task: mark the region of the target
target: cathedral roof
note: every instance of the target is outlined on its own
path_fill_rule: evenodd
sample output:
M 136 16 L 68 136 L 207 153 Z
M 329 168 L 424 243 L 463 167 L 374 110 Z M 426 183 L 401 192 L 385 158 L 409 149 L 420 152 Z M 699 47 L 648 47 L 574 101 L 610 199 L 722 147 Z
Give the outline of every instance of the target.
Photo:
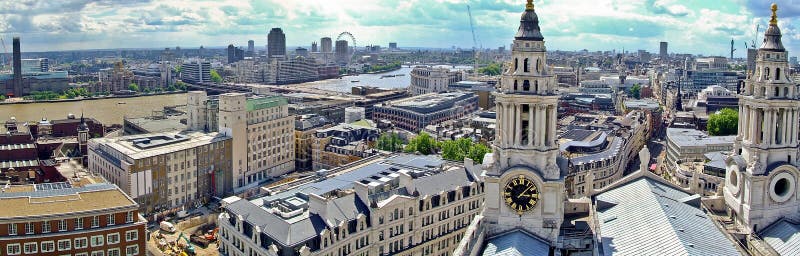
M 782 35 L 777 23 L 777 4 L 772 4 L 771 8 L 772 14 L 769 26 L 765 32 L 763 42 L 760 49 L 765 50 L 781 52 L 786 51 L 781 41 Z
M 525 11 L 521 16 L 520 25 L 514 39 L 520 40 L 524 40 L 543 41 L 543 37 L 540 31 L 538 16 L 534 10 L 534 6 L 532 0 L 528 0 Z

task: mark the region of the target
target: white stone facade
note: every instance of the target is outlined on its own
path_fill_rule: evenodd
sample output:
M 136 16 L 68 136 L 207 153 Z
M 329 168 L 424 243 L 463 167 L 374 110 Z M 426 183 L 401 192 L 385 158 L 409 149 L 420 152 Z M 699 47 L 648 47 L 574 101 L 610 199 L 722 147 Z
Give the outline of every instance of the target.
M 797 184 L 800 180 L 798 143 L 800 136 L 798 121 L 800 117 L 800 101 L 797 84 L 788 77 L 788 54 L 781 43 L 781 35 L 775 15 L 776 8 L 773 4 L 773 20 L 765 33 L 764 42 L 757 53 L 755 72 L 747 78 L 740 99 L 739 114 L 739 130 L 732 157 L 727 160 L 726 180 L 724 190 L 725 200 L 732 218 L 746 231 L 757 232 L 783 217 L 790 219 L 800 219 L 800 201 Z

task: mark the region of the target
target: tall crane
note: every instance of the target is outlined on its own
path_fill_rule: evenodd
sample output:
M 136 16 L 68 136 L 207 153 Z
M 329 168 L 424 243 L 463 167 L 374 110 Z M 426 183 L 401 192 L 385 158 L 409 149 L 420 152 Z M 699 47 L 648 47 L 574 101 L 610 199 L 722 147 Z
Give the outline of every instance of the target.
M 0 37 L 0 43 L 2 43 L 3 51 L 4 49 L 3 62 L 3 66 L 5 66 L 8 62 L 9 57 L 8 56 L 8 52 L 4 41 L 2 37 Z
M 477 75 L 478 57 L 479 52 L 477 47 L 478 47 L 477 37 L 475 32 L 473 18 L 471 14 L 471 10 L 469 5 L 467 5 L 467 8 L 470 21 L 470 26 L 472 34 L 473 44 L 474 58 L 473 73 Z

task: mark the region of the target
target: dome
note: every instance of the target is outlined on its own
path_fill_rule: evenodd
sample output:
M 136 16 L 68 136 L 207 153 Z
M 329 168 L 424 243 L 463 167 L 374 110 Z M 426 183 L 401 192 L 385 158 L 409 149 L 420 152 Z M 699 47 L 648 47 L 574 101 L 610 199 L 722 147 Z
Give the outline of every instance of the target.
M 515 39 L 520 40 L 524 40 L 543 41 L 543 37 L 540 31 L 538 16 L 535 12 L 533 6 L 532 1 L 529 1 L 525 11 L 521 16 L 520 25 L 518 31 L 515 36 Z
M 777 5 L 773 3 L 771 7 L 772 15 L 769 26 L 765 32 L 763 42 L 759 49 L 781 52 L 785 51 L 784 47 L 781 40 L 782 35 L 777 23 Z

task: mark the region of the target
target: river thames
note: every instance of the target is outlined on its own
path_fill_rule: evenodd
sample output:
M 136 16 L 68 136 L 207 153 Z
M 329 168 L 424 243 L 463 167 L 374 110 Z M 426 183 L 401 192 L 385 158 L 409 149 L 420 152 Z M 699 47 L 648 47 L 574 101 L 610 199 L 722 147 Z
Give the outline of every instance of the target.
M 185 92 L 180 94 L 172 94 L 145 96 L 126 98 L 114 98 L 78 101 L 50 102 L 19 104 L 0 104 L 0 121 L 4 121 L 8 120 L 13 116 L 19 121 L 37 121 L 47 117 L 48 120 L 59 119 L 65 119 L 70 113 L 79 117 L 82 111 L 86 117 L 90 117 L 95 119 L 106 125 L 117 124 L 122 124 L 124 117 L 139 117 L 151 115 L 152 111 L 163 110 L 163 106 L 185 105 L 187 100 Z

